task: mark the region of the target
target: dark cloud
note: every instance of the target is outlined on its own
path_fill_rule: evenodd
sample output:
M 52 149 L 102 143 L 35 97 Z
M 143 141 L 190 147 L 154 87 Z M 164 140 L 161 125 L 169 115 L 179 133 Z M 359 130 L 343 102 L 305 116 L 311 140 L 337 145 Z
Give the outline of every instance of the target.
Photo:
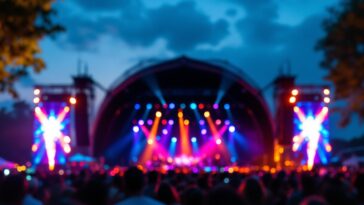
M 321 23 L 325 17 L 324 15 L 312 15 L 304 20 L 302 23 L 292 28 L 285 38 L 286 40 L 286 44 L 284 49 L 282 52 L 282 56 L 287 56 L 287 58 L 294 62 L 294 66 L 293 70 L 298 76 L 299 82 L 308 83 L 322 83 L 323 77 L 326 71 L 324 69 L 320 69 L 319 64 L 320 59 L 322 59 L 322 55 L 315 51 L 314 47 L 317 42 L 324 34 L 323 28 Z
M 230 8 L 226 10 L 225 14 L 229 17 L 235 17 L 237 14 L 238 13 L 236 9 L 234 8 Z
M 98 44 L 101 37 L 105 32 L 101 26 L 98 21 L 85 18 L 81 16 L 71 16 L 63 19 L 63 24 L 66 29 L 65 33 L 61 34 L 58 40 L 59 44 L 62 48 L 78 50 L 84 50 L 93 51 L 97 50 Z
M 256 18 L 264 18 L 268 17 L 269 18 L 274 17 L 274 18 L 278 17 L 278 7 L 276 3 L 272 0 L 228 0 L 231 2 L 239 6 L 243 7 L 245 11 L 248 16 L 253 16 Z
M 265 47 L 266 49 L 270 49 L 281 46 L 286 41 L 285 37 L 286 33 L 290 30 L 289 26 L 277 23 L 271 19 L 258 19 L 249 16 L 245 18 L 238 21 L 236 25 L 242 37 L 244 43 L 248 45 L 255 46 Z
M 149 46 L 159 39 L 165 40 L 167 47 L 173 51 L 184 52 L 193 49 L 202 44 L 215 45 L 228 35 L 228 22 L 222 19 L 212 22 L 209 17 L 197 9 L 194 2 L 182 2 L 175 5 L 163 5 L 159 8 L 147 9 L 140 4 L 136 3 L 129 3 L 121 12 L 120 17 L 101 17 L 94 21 L 82 18 L 70 18 L 66 20 L 66 25 L 67 31 L 64 43 L 68 43 L 74 48 L 80 50 L 85 50 L 92 49 L 99 38 L 104 35 L 110 35 L 119 39 L 133 46 Z
M 118 10 L 123 7 L 129 4 L 130 0 L 76 0 L 77 5 L 86 10 L 97 11 L 105 11 Z
M 246 13 L 245 17 L 239 20 L 236 25 L 242 37 L 243 41 L 246 45 L 263 47 L 266 49 L 273 49 L 281 47 L 285 41 L 284 37 L 290 28 L 287 26 L 276 22 L 278 15 L 278 6 L 274 1 L 270 0 L 231 0 L 232 2 L 237 4 L 243 7 Z
M 165 39 L 169 48 L 176 51 L 183 51 L 190 50 L 197 46 L 197 45 L 205 43 L 213 45 L 217 43 L 228 34 L 227 29 L 228 25 L 225 20 L 220 20 L 216 22 L 211 22 L 209 17 L 197 10 L 193 2 L 182 2 L 176 5 L 166 5 L 159 8 L 147 11 L 145 17 L 136 18 L 129 21 L 126 19 L 120 23 L 120 34 L 122 38 L 129 42 L 139 45 L 148 45 L 159 38 Z
M 276 22 L 273 17 L 264 20 L 260 19 L 255 19 L 248 15 L 238 21 L 237 26 L 242 38 L 243 43 L 240 47 L 230 48 L 223 48 L 217 51 L 203 50 L 197 51 L 193 53 L 195 56 L 205 58 L 224 58 L 243 68 L 247 74 L 251 76 L 257 81 L 260 86 L 264 86 L 268 84 L 272 81 L 274 77 L 278 75 L 281 66 L 288 61 L 291 63 L 292 68 L 291 70 L 292 74 L 297 75 L 297 83 L 322 83 L 325 71 L 319 68 L 319 63 L 321 56 L 319 53 L 315 52 L 314 47 L 318 39 L 324 34 L 321 25 L 322 20 L 324 19 L 324 15 L 314 15 L 307 18 L 300 24 L 296 26 L 288 26 Z

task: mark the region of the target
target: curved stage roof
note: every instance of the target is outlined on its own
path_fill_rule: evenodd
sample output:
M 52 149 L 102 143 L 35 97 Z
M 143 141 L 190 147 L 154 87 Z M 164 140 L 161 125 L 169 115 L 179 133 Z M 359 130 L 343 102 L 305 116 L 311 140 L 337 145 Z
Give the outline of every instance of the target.
M 222 61 L 202 61 L 186 57 L 181 57 L 166 61 L 152 61 L 139 64 L 118 78 L 112 85 L 110 91 L 103 101 L 94 123 L 92 135 L 93 143 L 92 147 L 95 157 L 104 156 L 107 162 L 117 164 L 128 164 L 132 161 L 138 161 L 135 157 L 139 158 L 143 149 L 148 146 L 148 136 L 143 129 L 152 132 L 156 119 L 150 112 L 162 111 L 164 120 L 176 120 L 175 127 L 178 121 L 177 112 L 182 111 L 185 118 L 191 120 L 189 135 L 197 137 L 200 144 L 206 143 L 206 139 L 202 142 L 203 137 L 199 131 L 202 127 L 197 122 L 204 121 L 210 123 L 208 118 L 204 119 L 203 113 L 209 111 L 216 122 L 221 119 L 233 124 L 237 130 L 234 142 L 229 141 L 231 134 L 222 134 L 225 142 L 233 163 L 242 164 L 252 164 L 273 162 L 273 122 L 267 104 L 258 89 L 242 70 Z M 211 136 L 221 127 L 220 132 L 229 133 L 225 130 L 221 132 L 223 126 L 210 124 L 207 129 Z M 139 138 L 131 137 L 135 126 L 142 129 L 144 133 L 140 134 Z M 198 112 L 189 110 L 190 103 L 202 104 Z M 146 121 L 149 117 L 153 121 L 149 127 L 136 123 L 142 119 Z M 168 109 L 171 103 L 178 105 L 187 105 L 186 109 Z M 171 132 L 179 139 L 183 133 L 172 127 Z M 158 121 L 160 125 L 156 130 L 155 138 L 164 126 Z M 168 153 L 170 146 L 169 142 L 163 146 Z M 143 107 L 148 104 L 154 105 L 150 110 Z M 229 104 L 229 109 L 222 108 L 225 104 Z M 216 110 L 215 105 L 222 105 Z M 171 134 L 167 140 L 173 139 Z M 142 107 L 137 109 L 136 105 Z M 180 148 L 179 152 L 185 148 Z M 203 150 L 202 146 L 198 148 Z

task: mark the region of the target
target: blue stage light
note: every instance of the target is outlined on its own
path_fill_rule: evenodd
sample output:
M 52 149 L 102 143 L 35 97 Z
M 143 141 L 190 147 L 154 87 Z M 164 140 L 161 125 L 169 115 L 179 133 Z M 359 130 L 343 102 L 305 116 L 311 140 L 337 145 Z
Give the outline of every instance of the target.
M 141 106 L 140 104 L 135 104 L 134 108 L 136 109 L 134 110 L 138 110 L 142 107 Z
M 229 125 L 229 132 L 233 133 L 234 131 L 235 133 L 236 128 L 235 130 L 235 126 L 231 125 L 230 127 Z
M 169 109 L 174 109 L 175 108 L 175 104 L 174 103 L 170 103 L 169 105 Z
M 194 110 L 197 108 L 197 104 L 195 103 L 191 103 L 190 106 L 191 109 Z
M 138 126 L 134 126 L 133 129 L 134 133 L 140 132 L 139 131 L 139 127 Z

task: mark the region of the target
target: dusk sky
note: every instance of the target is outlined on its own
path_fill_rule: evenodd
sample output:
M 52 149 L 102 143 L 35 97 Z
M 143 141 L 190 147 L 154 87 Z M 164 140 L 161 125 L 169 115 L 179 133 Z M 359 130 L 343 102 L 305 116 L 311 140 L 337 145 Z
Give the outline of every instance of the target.
M 324 18 L 328 16 L 327 7 L 338 5 L 338 0 L 198 0 L 192 1 L 170 0 L 66 0 L 59 1 L 54 5 L 58 11 L 57 21 L 64 25 L 67 31 L 59 35 L 54 39 L 47 38 L 41 41 L 42 55 L 48 67 L 40 75 L 33 74 L 28 78 L 21 81 L 17 86 L 22 98 L 30 102 L 33 96 L 32 89 L 33 84 L 62 83 L 71 83 L 71 75 L 77 74 L 77 65 L 79 60 L 88 64 L 90 74 L 105 87 L 109 87 L 117 77 L 129 68 L 142 60 L 151 59 L 169 59 L 183 55 L 203 59 L 219 59 L 226 60 L 242 69 L 256 82 L 259 87 L 263 87 L 270 83 L 279 73 L 279 67 L 290 61 L 292 74 L 297 76 L 297 84 L 328 84 L 323 79 L 325 71 L 318 66 L 322 55 L 313 49 L 318 39 L 324 35 L 321 25 Z M 333 137 L 349 137 L 361 135 L 364 131 L 356 120 L 346 129 L 337 128 L 337 116 L 333 116 L 330 123 L 331 129 L 334 133 Z M 0 100 L 4 105 L 10 100 L 9 96 L 2 94 Z M 102 91 L 97 91 L 97 99 L 98 105 L 104 97 Z M 272 94 L 270 89 L 265 94 L 267 101 L 271 102 Z

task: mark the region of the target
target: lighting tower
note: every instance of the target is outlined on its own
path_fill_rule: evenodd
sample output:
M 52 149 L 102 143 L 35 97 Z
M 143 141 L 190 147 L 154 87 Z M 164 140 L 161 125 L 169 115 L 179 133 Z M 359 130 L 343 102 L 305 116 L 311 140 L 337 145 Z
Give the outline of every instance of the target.
M 74 107 L 75 107 L 74 120 L 75 133 L 76 139 L 77 151 L 86 154 L 90 154 L 90 124 L 91 118 L 93 114 L 94 103 L 95 93 L 94 86 L 94 82 L 90 75 L 89 76 L 86 71 L 84 74 L 79 74 L 73 77 L 73 82 L 74 94 L 76 101 Z
M 291 97 L 291 92 L 295 85 L 295 77 L 291 75 L 285 75 L 285 74 L 277 77 L 274 82 L 274 89 L 275 115 L 275 131 L 274 160 L 278 166 L 283 166 L 286 161 L 290 159 L 291 148 L 293 132 L 293 118 L 294 114 L 293 109 L 294 105 L 289 101 L 294 101 L 295 99 Z

